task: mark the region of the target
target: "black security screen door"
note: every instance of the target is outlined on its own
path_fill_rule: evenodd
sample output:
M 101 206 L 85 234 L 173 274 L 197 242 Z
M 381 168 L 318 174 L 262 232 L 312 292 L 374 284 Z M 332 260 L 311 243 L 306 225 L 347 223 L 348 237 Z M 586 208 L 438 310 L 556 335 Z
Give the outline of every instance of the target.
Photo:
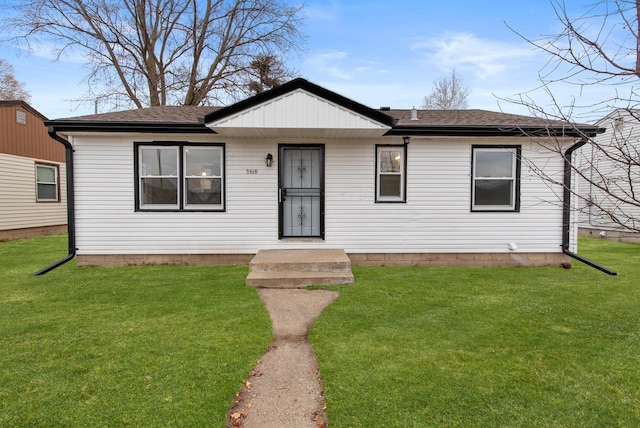
M 324 238 L 324 146 L 281 146 L 279 156 L 279 200 L 280 238 L 299 237 L 311 237 Z

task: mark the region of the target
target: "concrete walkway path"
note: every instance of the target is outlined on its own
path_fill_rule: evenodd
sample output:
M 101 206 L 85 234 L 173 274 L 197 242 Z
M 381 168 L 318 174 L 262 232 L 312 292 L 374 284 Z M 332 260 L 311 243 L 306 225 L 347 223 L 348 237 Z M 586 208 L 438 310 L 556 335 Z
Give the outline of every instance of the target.
M 323 389 L 315 355 L 307 339 L 309 328 L 322 311 L 338 297 L 338 292 L 329 290 L 279 289 L 262 289 L 257 290 L 268 311 L 272 322 L 274 338 L 273 342 L 251 373 L 232 405 L 227 416 L 227 427 L 258 428 L 322 428 L 326 426 L 326 409 L 323 396 Z

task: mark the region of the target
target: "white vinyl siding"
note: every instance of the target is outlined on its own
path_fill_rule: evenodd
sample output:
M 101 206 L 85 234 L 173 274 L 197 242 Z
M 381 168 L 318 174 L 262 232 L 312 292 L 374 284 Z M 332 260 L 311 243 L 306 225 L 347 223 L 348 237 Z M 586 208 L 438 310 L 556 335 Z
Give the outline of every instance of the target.
M 49 165 L 54 165 L 51 161 L 4 154 L 0 154 L 0 230 L 7 230 L 62 225 L 67 223 L 66 207 L 65 176 L 66 172 L 64 163 L 55 165 L 59 169 L 59 180 L 58 184 L 59 194 L 59 203 L 38 203 L 36 194 L 37 190 L 35 168 L 35 164 L 43 162 Z
M 562 239 L 562 188 L 543 181 L 525 165 L 531 162 L 543 167 L 550 176 L 562 180 L 562 160 L 560 156 L 540 148 L 535 142 L 516 138 L 441 138 L 413 137 L 407 148 L 407 204 L 376 204 L 376 175 L 372 170 L 376 155 L 376 145 L 397 144 L 398 137 L 372 139 L 307 139 L 305 144 L 325 144 L 325 239 L 291 240 L 278 238 L 278 156 L 274 156 L 273 168 L 265 167 L 266 153 L 278 153 L 278 144 L 301 144 L 300 139 L 225 139 L 226 210 L 222 212 L 135 212 L 133 141 L 157 141 L 167 136 L 150 135 L 126 138 L 114 136 L 75 137 L 77 240 L 79 254 L 207 254 L 254 253 L 260 249 L 277 248 L 342 248 L 353 253 L 396 253 L 509 252 L 508 243 L 516 243 L 521 252 L 559 252 Z M 474 144 L 491 145 L 521 144 L 523 161 L 521 175 L 521 193 L 520 212 L 488 212 L 480 216 L 470 211 L 471 199 L 470 189 L 472 148 Z M 183 136 L 185 143 L 211 143 L 211 136 Z M 110 186 L 102 185 L 108 178 Z

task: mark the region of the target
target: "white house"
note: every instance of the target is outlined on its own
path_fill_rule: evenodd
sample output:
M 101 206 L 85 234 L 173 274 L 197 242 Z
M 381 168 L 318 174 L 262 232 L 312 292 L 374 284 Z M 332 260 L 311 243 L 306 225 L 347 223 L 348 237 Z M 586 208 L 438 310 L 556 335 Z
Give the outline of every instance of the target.
M 530 170 L 532 164 L 563 180 L 564 159 L 541 145 L 552 135 L 570 150 L 580 139 L 565 123 L 481 110 L 440 111 L 372 109 L 300 78 L 281 86 L 225 108 L 201 107 L 158 107 L 49 121 L 50 129 L 70 136 L 74 159 L 75 243 L 79 265 L 115 265 L 157 263 L 246 263 L 260 249 L 344 249 L 354 264 L 437 265 L 561 265 L 576 248 L 576 229 L 567 209 L 562 186 L 552 186 Z M 595 134 L 600 128 L 584 124 L 580 132 Z
M 624 241 L 640 242 L 640 237 L 637 232 L 640 228 L 640 110 L 616 109 L 595 124 L 600 127 L 607 128 L 605 132 L 594 137 L 593 144 L 588 144 L 579 149 L 576 165 L 580 173 L 577 177 L 577 184 L 580 233 L 587 236 L 610 236 Z

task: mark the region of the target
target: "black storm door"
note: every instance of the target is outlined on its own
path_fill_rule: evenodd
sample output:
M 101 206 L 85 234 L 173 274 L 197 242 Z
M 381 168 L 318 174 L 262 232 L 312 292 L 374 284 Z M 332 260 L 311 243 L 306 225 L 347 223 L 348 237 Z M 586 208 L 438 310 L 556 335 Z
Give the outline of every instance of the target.
M 298 237 L 311 237 L 324 238 L 324 146 L 280 146 L 279 161 L 279 216 L 280 226 L 279 234 L 280 238 Z

